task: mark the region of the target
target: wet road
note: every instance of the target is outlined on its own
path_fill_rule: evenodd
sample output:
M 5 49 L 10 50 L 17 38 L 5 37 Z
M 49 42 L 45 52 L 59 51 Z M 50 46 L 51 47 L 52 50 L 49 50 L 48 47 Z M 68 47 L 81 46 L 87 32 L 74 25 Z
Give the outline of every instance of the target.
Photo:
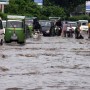
M 0 46 L 0 90 L 90 90 L 90 40 L 86 39 L 81 40 L 77 40 L 73 38 L 54 37 L 44 37 L 42 36 L 40 40 L 27 39 L 25 45 L 19 45 L 13 42 L 14 43 L 9 44 L 5 44 L 2 46 Z

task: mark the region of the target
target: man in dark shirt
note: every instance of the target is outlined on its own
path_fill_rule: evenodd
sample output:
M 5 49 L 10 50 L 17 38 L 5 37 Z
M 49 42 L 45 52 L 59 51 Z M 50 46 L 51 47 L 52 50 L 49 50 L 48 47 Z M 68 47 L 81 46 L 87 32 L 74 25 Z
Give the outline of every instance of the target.
M 33 21 L 33 30 L 37 31 L 41 29 L 41 25 L 39 23 L 38 19 L 36 17 Z
M 55 27 L 59 27 L 60 29 L 57 31 L 59 36 L 60 34 L 61 36 L 62 28 L 62 23 L 60 19 L 55 23 Z
M 62 27 L 62 23 L 60 19 L 56 22 L 56 24 L 54 25 L 61 27 Z

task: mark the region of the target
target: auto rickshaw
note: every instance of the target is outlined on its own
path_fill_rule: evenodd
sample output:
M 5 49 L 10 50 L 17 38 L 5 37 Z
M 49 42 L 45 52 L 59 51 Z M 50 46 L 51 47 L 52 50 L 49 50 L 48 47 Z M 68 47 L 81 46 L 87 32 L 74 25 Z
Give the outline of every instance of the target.
M 25 19 L 26 31 L 26 36 L 28 37 L 32 37 L 33 29 L 33 19 L 37 18 L 35 17 L 26 17 Z
M 17 41 L 19 43 L 25 43 L 25 32 L 26 34 L 25 26 L 25 16 L 20 16 L 12 15 L 8 15 L 7 18 L 6 23 L 5 36 L 4 38 L 6 43 L 9 42 L 13 41 Z

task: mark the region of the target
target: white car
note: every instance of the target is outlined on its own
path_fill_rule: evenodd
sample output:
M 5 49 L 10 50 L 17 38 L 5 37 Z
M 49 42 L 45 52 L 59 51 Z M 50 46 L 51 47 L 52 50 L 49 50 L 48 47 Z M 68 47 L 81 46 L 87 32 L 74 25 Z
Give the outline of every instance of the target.
M 79 20 L 77 21 L 81 23 L 80 29 L 83 31 L 88 31 L 88 20 Z

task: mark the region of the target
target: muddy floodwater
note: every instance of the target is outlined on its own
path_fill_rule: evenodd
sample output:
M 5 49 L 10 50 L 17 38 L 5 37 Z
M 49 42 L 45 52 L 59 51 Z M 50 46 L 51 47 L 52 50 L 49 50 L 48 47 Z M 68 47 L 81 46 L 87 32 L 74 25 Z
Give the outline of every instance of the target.
M 5 45 L 5 42 L 3 46 L 0 46 L 0 90 L 90 90 L 90 41 L 87 37 L 87 35 L 84 39 L 78 40 L 77 40 L 73 38 L 65 38 L 60 36 L 50 37 L 45 37 L 41 36 L 41 39 L 37 40 L 28 38 L 25 45 L 20 45 L 14 42 L 6 44 Z

